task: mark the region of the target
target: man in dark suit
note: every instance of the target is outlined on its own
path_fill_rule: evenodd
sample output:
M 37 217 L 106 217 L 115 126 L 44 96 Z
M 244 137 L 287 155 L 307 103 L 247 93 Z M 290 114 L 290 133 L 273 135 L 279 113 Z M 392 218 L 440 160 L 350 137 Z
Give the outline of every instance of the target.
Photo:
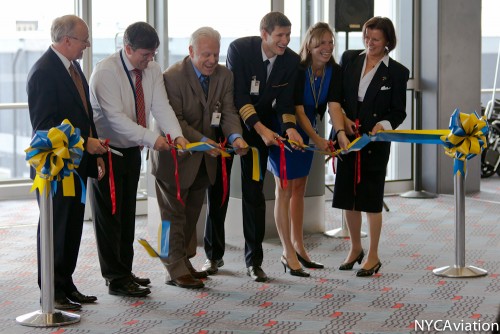
M 207 187 L 215 181 L 218 155 L 220 155 L 216 135 L 218 128 L 238 154 L 246 154 L 248 146 L 241 136 L 241 128 L 238 114 L 234 106 L 233 91 L 233 75 L 229 70 L 218 64 L 221 38 L 217 31 L 209 27 L 201 27 L 192 34 L 189 49 L 189 55 L 164 72 L 164 81 L 169 98 L 185 136 L 190 142 L 205 142 L 215 147 L 205 152 L 195 152 L 178 157 L 180 193 L 184 206 L 177 198 L 178 191 L 174 174 L 175 166 L 170 152 L 154 152 L 152 156 L 152 173 L 156 179 L 156 191 L 162 220 L 170 220 L 169 247 L 165 265 L 170 276 L 167 284 L 185 288 L 200 288 L 204 286 L 200 278 L 206 278 L 208 273 L 196 271 L 188 259 L 194 257 L 196 250 L 189 246 L 195 234 L 197 221 L 199 217 Z
M 97 133 L 92 116 L 92 111 L 88 94 L 88 84 L 76 60 L 81 58 L 85 49 L 90 45 L 88 28 L 85 22 L 75 15 L 67 15 L 54 19 L 51 30 L 52 45 L 33 66 L 28 74 L 27 91 L 30 116 L 33 132 L 40 130 L 48 130 L 61 124 L 64 119 L 68 119 L 75 128 L 79 128 L 85 143 L 83 156 L 77 171 L 85 185 L 88 177 L 97 177 L 98 165 L 100 168 L 99 178 L 103 177 L 105 169 L 102 158 L 93 155 L 106 153 L 106 149 L 97 138 Z M 53 199 L 54 278 L 55 309 L 74 310 L 81 308 L 81 303 L 92 303 L 98 299 L 94 296 L 86 296 L 80 293 L 74 284 L 72 276 L 76 266 L 82 232 L 85 205 L 81 203 L 80 195 L 82 191 L 80 181 L 75 177 L 75 197 L 63 197 L 62 185 L 58 187 Z M 40 224 L 38 230 L 38 282 L 41 287 L 40 250 Z M 35 170 L 31 167 L 31 177 L 35 177 Z M 37 199 L 41 194 L 37 193 Z
M 247 37 L 239 38 L 231 43 L 228 50 L 226 65 L 234 73 L 234 102 L 243 122 L 243 137 L 249 145 L 257 148 L 260 156 L 260 168 L 263 174 L 266 170 L 268 154 L 268 146 L 275 145 L 286 135 L 289 139 L 302 144 L 302 140 L 295 127 L 295 114 L 293 98 L 293 90 L 299 62 L 299 56 L 286 46 L 290 43 L 291 23 L 285 15 L 279 12 L 270 12 L 263 17 L 260 23 L 260 36 Z M 247 155 L 241 158 L 241 167 L 243 218 L 243 226 L 245 241 L 245 260 L 248 274 L 253 280 L 261 282 L 267 280 L 267 276 L 261 267 L 263 259 L 262 243 L 265 232 L 265 200 L 263 192 L 263 186 L 264 180 L 256 181 L 252 179 L 253 160 L 251 155 Z M 277 113 L 282 124 L 282 133 L 278 134 L 271 130 L 272 120 Z M 217 239 L 212 236 L 211 244 L 213 248 L 222 246 Z

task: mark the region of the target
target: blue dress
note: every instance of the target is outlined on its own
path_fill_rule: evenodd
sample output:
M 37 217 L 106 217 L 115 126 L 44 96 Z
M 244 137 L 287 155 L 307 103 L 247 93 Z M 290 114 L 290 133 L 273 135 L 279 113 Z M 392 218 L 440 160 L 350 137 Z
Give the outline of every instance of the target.
M 335 63 L 330 63 L 325 66 L 324 76 L 319 77 L 314 77 L 310 68 L 299 68 L 297 82 L 295 89 L 295 105 L 303 105 L 305 113 L 314 128 L 316 128 L 318 114 L 322 118 L 325 112 L 328 102 L 341 102 L 341 83 L 342 83 L 340 66 Z M 287 179 L 292 179 L 301 178 L 308 175 L 310 171 L 312 163 L 313 155 L 313 151 L 301 151 L 292 149 L 288 144 L 285 144 L 291 148 L 292 152 L 285 149 Z M 272 145 L 269 150 L 268 169 L 276 176 L 280 176 L 280 147 Z M 279 120 L 276 116 L 273 120 L 273 131 L 280 133 L 281 126 Z M 297 125 L 297 130 L 302 137 L 305 144 L 309 144 L 309 138 L 303 130 Z

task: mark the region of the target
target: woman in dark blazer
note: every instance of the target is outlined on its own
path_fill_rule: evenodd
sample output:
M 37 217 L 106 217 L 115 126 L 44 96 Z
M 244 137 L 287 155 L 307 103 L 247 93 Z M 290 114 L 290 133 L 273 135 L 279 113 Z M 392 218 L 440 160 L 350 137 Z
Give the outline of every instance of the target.
M 397 128 L 406 117 L 406 90 L 410 71 L 387 55 L 396 47 L 396 38 L 394 26 L 388 18 L 373 17 L 363 25 L 363 35 L 365 50 L 348 50 L 343 53 L 340 64 L 343 72 L 343 98 L 342 107 L 347 117 L 345 124 L 340 123 L 332 124 L 340 146 L 344 148 L 359 135 Z M 386 171 L 390 150 L 390 142 L 371 142 L 360 151 L 350 153 L 339 159 L 332 206 L 344 210 L 346 222 L 350 232 L 351 248 L 345 261 L 338 270 L 350 270 L 356 262 L 362 265 L 355 276 L 371 276 L 382 267 L 378 254 L 378 246 L 381 232 L 383 199 Z M 361 232 L 362 212 L 366 212 L 369 228 L 370 243 L 367 258 L 362 264 L 364 253 L 361 242 Z

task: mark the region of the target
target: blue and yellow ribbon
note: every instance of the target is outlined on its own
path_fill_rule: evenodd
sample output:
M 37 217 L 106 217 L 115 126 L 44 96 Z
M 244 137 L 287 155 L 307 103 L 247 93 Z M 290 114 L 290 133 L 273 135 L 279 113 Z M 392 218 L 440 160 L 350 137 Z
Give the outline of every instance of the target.
M 73 127 L 69 120 L 65 119 L 60 126 L 52 128 L 49 130 L 40 130 L 36 132 L 30 143 L 30 147 L 25 150 L 26 154 L 26 159 L 36 171 L 36 176 L 32 185 L 31 192 L 38 188 L 40 194 L 43 194 L 45 190 L 48 197 L 49 191 L 53 196 L 57 191 L 57 182 L 62 180 L 63 196 L 75 196 L 74 178 L 73 173 L 79 176 L 82 188 L 81 202 L 85 204 L 86 194 L 85 186 L 81 178 L 76 171 L 82 158 L 84 149 L 83 144 L 84 142 L 80 135 L 80 130 Z
M 186 149 L 184 149 L 179 145 L 175 146 L 178 151 L 199 152 L 203 152 L 208 151 L 214 149 L 218 149 L 222 157 L 227 158 L 231 158 L 231 153 L 235 151 L 232 147 L 228 147 L 222 148 L 215 146 L 209 144 L 205 142 L 194 142 L 186 145 Z M 252 180 L 257 181 L 262 180 L 262 174 L 260 168 L 260 158 L 258 150 L 254 147 L 249 146 L 248 148 L 252 151 L 253 164 L 252 169 Z
M 489 132 L 489 130 L 485 116 L 480 118 L 476 112 L 469 115 L 462 113 L 461 114 L 457 108 L 450 118 L 449 128 L 451 132 L 445 137 L 440 138 L 443 140 L 446 154 L 454 159 L 454 173 L 461 173 L 465 176 L 466 168 L 465 162 L 480 153 L 486 148 L 487 144 L 486 138 Z
M 486 137 L 487 137 L 489 130 L 485 117 L 479 117 L 476 112 L 470 114 L 460 113 L 459 109 L 455 109 L 450 118 L 449 130 L 440 129 L 436 130 L 392 130 L 380 131 L 372 135 L 365 134 L 362 136 L 353 140 L 345 150 L 340 149 L 335 151 L 321 151 L 313 146 L 303 145 L 302 148 L 308 150 L 327 155 L 335 156 L 340 154 L 358 151 L 372 141 L 399 142 L 422 144 L 439 144 L 444 146 L 446 154 L 454 159 L 454 174 L 459 173 L 465 176 L 466 170 L 466 161 L 481 153 L 487 145 Z M 299 146 L 297 142 L 289 141 L 292 144 Z

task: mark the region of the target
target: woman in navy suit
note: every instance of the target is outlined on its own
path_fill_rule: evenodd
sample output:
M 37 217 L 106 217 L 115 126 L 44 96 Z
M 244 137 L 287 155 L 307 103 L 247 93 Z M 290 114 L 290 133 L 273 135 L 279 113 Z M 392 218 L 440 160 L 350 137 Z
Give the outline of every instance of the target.
M 390 19 L 382 17 L 373 17 L 365 23 L 362 30 L 366 50 L 348 50 L 343 53 L 340 64 L 343 72 L 343 98 L 342 107 L 348 119 L 344 124 L 337 122 L 333 127 L 340 146 L 344 148 L 357 136 L 366 133 L 375 133 L 379 131 L 396 129 L 406 117 L 406 92 L 409 70 L 388 56 L 396 45 L 395 29 Z M 344 209 L 346 222 L 350 232 L 351 248 L 345 261 L 338 270 L 350 270 L 357 261 L 362 266 L 355 276 L 370 276 L 378 272 L 382 264 L 379 259 L 378 248 L 382 225 L 382 211 L 386 169 L 390 152 L 390 142 L 371 142 L 360 151 L 347 154 L 338 163 L 332 207 Z M 362 212 L 366 212 L 369 228 L 369 236 L 370 244 L 366 259 L 362 264 L 364 253 L 361 242 L 361 232 Z

